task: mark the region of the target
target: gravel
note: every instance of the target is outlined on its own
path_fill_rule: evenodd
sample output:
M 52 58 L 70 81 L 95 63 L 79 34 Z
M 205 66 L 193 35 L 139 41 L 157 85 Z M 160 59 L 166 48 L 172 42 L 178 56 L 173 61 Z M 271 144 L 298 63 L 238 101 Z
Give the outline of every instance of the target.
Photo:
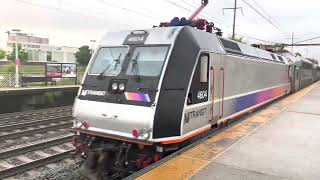
M 25 179 L 26 180 L 76 180 L 85 180 L 85 170 L 83 160 L 79 159 L 76 159 L 74 163 L 69 163 L 61 162 L 57 163 L 60 165 L 57 168 L 51 169 L 41 173 L 39 176 L 31 178 Z
M 25 163 L 27 162 L 24 162 L 18 159 L 16 159 L 13 157 L 14 158 L 9 158 L 4 161 L 8 162 L 9 164 L 16 165 L 14 166 L 20 165 Z
M 71 147 L 64 144 L 57 146 L 62 149 L 69 150 L 74 149 L 74 147 Z
M 43 158 L 43 157 L 33 152 L 30 152 L 26 153 L 23 155 L 33 160 L 35 160 Z
M 47 154 L 52 155 L 60 153 L 50 148 L 47 148 L 45 149 L 40 150 L 44 152 Z

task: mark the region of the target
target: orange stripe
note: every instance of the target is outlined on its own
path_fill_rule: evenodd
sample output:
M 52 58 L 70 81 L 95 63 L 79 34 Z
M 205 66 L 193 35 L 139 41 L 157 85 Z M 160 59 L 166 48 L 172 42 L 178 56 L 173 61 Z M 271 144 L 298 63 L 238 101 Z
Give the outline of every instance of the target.
M 161 142 L 161 144 L 172 144 L 181 142 L 186 140 L 190 138 L 200 134 L 212 128 L 210 127 L 206 127 L 208 128 L 205 128 L 194 133 L 189 135 L 189 136 L 184 137 L 184 138 L 172 140 Z

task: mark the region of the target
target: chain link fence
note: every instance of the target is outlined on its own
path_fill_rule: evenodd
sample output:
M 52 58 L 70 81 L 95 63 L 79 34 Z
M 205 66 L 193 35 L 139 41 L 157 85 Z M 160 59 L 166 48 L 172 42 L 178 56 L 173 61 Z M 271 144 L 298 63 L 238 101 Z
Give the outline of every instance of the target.
M 0 73 L 0 88 L 4 88 L 15 87 L 15 73 Z M 56 85 L 71 85 L 80 84 L 82 80 L 84 73 L 85 72 L 78 72 L 77 77 L 77 79 L 73 78 L 53 78 L 53 79 L 56 83 Z M 22 73 L 24 74 L 19 74 L 19 83 L 20 87 L 22 83 L 22 77 L 33 76 L 44 76 L 44 74 L 42 73 Z M 28 86 L 45 86 L 45 83 L 43 82 L 36 82 L 32 83 L 28 83 Z M 48 83 L 48 85 L 51 85 L 51 83 Z
M 15 85 L 15 74 L 13 73 L 0 73 L 0 88 L 3 87 L 14 87 Z

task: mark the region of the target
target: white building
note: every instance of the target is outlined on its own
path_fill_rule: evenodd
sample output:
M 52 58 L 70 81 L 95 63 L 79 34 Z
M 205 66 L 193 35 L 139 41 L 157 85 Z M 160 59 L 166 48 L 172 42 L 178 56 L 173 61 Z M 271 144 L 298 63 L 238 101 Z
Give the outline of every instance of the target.
M 12 50 L 15 43 L 18 42 L 24 50 L 28 52 L 28 58 L 29 58 L 28 62 L 50 62 L 71 63 L 76 63 L 75 54 L 78 50 L 76 47 L 58 46 L 49 45 L 49 40 L 48 38 L 44 38 L 38 37 L 24 33 L 17 33 L 15 34 L 9 34 L 8 37 L 7 46 Z

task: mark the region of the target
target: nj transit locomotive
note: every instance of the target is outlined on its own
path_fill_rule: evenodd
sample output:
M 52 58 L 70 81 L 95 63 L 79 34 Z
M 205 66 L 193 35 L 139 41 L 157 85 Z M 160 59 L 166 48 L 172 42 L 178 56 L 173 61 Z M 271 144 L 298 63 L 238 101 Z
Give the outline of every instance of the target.
M 280 97 L 302 88 L 318 79 L 317 74 L 319 69 L 311 67 L 312 63 L 308 61 L 290 64 L 288 58 L 260 49 L 248 45 L 225 39 L 215 34 L 210 33 L 188 26 L 177 26 L 175 27 L 161 27 L 144 30 L 128 31 L 109 33 L 104 37 L 89 64 L 73 108 L 74 124 L 73 130 L 78 135 L 74 142 L 75 147 L 87 158 L 88 176 L 93 179 L 98 177 L 119 178 L 145 167 L 157 161 L 167 154 L 186 145 L 203 133 L 220 124 L 228 121 Z
M 300 82 L 301 78 L 295 79 L 298 69 L 306 66 L 297 64 L 289 65 L 287 58 L 244 44 L 239 43 L 190 27 L 175 27 L 155 28 L 147 30 L 110 33 L 105 36 L 89 65 L 84 80 L 74 104 L 73 114 L 75 118 L 73 130 L 78 134 L 76 145 L 79 150 L 86 153 L 89 169 L 96 173 L 98 168 L 103 168 L 102 172 L 112 173 L 125 171 L 130 172 L 144 167 L 158 160 L 168 152 L 178 148 L 193 137 L 219 124 L 242 114 L 289 93 L 292 88 L 300 89 L 308 84 L 304 83 L 296 86 L 291 86 L 292 82 Z

